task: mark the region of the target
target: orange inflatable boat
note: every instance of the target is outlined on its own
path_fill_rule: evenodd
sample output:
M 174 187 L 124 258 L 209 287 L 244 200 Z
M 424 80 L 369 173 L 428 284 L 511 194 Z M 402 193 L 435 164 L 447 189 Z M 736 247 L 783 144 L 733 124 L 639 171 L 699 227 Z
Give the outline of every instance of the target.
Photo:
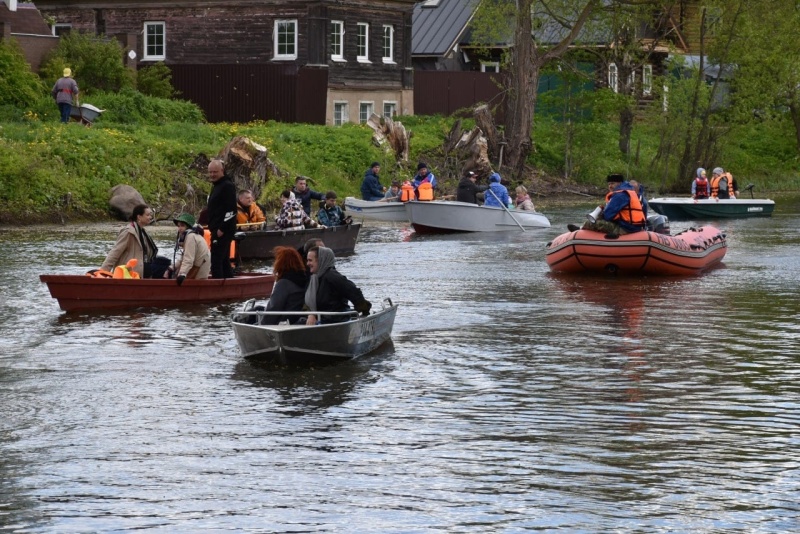
M 725 235 L 718 229 L 711 226 L 692 228 L 673 236 L 647 231 L 613 237 L 602 233 L 582 229 L 561 234 L 546 246 L 546 261 L 553 272 L 597 272 L 669 275 L 690 275 L 697 274 L 719 263 L 726 254 L 727 246 Z

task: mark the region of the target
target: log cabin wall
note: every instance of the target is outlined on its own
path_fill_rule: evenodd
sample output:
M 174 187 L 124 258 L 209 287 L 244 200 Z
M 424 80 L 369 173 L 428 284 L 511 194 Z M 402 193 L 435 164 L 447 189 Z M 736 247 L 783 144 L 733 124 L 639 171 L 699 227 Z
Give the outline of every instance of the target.
M 317 97 L 319 87 L 309 88 L 294 86 L 308 98 L 323 98 L 322 107 L 316 102 L 299 103 L 300 110 L 283 109 L 275 116 L 255 116 L 260 119 L 293 120 L 288 118 L 318 116 L 317 112 L 310 113 L 308 109 L 325 110 L 324 118 L 311 121 L 333 124 L 334 101 L 350 103 L 349 123 L 358 121 L 359 106 L 366 101 L 375 102 L 375 112 L 381 113 L 385 102 L 395 102 L 397 114 L 413 114 L 413 75 L 410 50 L 412 0 L 358 1 L 257 1 L 249 0 L 222 2 L 205 0 L 177 2 L 168 7 L 159 2 L 129 0 L 124 2 L 41 0 L 41 11 L 61 24 L 70 24 L 73 31 L 104 33 L 108 35 L 139 34 L 135 50 L 140 68 L 152 62 L 144 60 L 143 28 L 145 22 L 163 22 L 165 26 L 165 62 L 177 74 L 173 79 L 177 89 L 202 106 L 210 120 L 242 120 L 241 109 L 226 119 L 226 111 L 219 107 L 227 97 L 236 97 L 235 93 L 225 90 L 225 96 L 200 94 L 204 89 L 197 86 L 203 67 L 230 65 L 258 67 L 250 78 L 260 80 L 264 93 L 274 90 L 285 91 L 287 80 L 273 80 L 273 77 L 295 77 L 293 84 L 311 80 L 316 84 L 325 78 L 327 94 Z M 297 59 L 277 61 L 274 56 L 274 26 L 277 19 L 298 20 Z M 330 53 L 331 19 L 345 22 L 344 61 L 333 61 Z M 358 23 L 369 23 L 369 62 L 356 61 Z M 394 38 L 394 62 L 382 61 L 383 25 L 392 25 Z M 241 82 L 248 79 L 246 73 L 237 71 L 233 78 Z M 325 69 L 325 75 L 311 72 L 315 69 Z M 291 99 L 282 98 L 283 105 Z

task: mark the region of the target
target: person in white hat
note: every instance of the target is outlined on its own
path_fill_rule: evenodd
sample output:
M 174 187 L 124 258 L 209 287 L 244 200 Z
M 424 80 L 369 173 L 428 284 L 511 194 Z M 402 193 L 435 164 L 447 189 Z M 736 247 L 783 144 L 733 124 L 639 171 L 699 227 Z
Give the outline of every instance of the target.
M 51 92 L 59 108 L 60 112 L 61 122 L 65 123 L 69 122 L 74 98 L 77 106 L 77 96 L 79 92 L 78 85 L 72 77 L 72 70 L 68 67 L 63 70 L 63 77 L 56 82 Z

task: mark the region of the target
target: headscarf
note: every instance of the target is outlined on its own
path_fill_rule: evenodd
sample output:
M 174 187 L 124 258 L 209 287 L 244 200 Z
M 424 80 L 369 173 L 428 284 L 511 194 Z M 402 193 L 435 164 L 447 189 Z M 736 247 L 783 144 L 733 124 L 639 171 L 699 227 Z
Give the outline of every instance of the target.
M 317 311 L 317 302 L 316 298 L 319 287 L 319 279 L 329 270 L 335 267 L 335 256 L 332 250 L 321 246 L 317 251 L 317 259 L 318 265 L 317 272 L 311 275 L 305 297 L 305 302 L 309 310 L 313 311 Z

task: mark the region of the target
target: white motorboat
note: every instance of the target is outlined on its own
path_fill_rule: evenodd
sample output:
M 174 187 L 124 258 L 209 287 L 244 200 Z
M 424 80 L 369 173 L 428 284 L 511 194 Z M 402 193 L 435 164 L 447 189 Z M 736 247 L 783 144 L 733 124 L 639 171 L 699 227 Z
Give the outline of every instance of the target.
M 479 206 L 475 204 L 453 201 L 412 201 L 405 204 L 407 215 L 416 232 L 421 233 L 519 231 L 538 229 L 550 227 L 550 223 L 546 216 L 536 211 L 511 210 L 500 207 Z
M 391 222 L 408 222 L 407 216 L 404 203 L 395 201 L 370 201 L 358 199 L 354 197 L 346 197 L 345 202 L 346 213 L 356 219 L 373 220 Z

